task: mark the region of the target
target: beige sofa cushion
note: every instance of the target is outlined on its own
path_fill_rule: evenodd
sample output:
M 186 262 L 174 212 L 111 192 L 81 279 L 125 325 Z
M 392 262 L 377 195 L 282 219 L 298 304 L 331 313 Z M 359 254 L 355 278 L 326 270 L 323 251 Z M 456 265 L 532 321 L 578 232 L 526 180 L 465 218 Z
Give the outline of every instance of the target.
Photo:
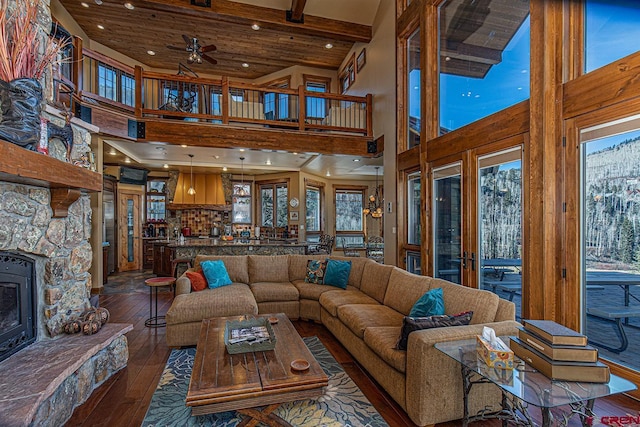
M 223 261 L 232 282 L 243 283 L 249 283 L 248 266 L 248 257 L 243 255 L 237 256 L 230 256 L 232 255 L 224 256 L 202 255 L 197 255 L 194 262 L 194 269 L 196 270 L 201 269 L 200 263 L 207 260 L 221 260 Z
M 432 278 L 427 276 L 421 276 L 413 274 L 399 268 L 394 267 L 390 275 L 386 294 L 384 300 L 384 305 L 388 306 L 405 315 L 409 314 L 413 306 L 418 299 L 432 288 Z
M 348 304 L 338 307 L 338 319 L 342 321 L 352 332 L 360 338 L 363 338 L 365 329 L 369 327 L 384 326 L 401 326 L 404 316 L 391 308 L 375 303 L 377 304 Z
M 327 291 L 322 294 L 319 299 L 321 305 L 332 317 L 337 317 L 337 311 L 340 306 L 348 304 L 377 304 L 376 300 L 353 287 L 349 287 L 345 290 L 337 290 Z
M 365 329 L 364 336 L 364 340 L 368 347 L 376 353 L 380 358 L 400 372 L 406 373 L 406 361 L 407 355 L 406 351 L 396 350 L 395 348 L 401 332 L 401 327 L 394 327 L 369 327 Z
M 384 301 L 390 274 L 394 267 L 390 265 L 379 264 L 373 261 L 369 260 L 370 262 L 366 263 L 364 267 L 360 288 L 363 292 L 372 297 L 381 303 Z
M 337 289 L 335 286 L 327 285 L 323 285 L 311 283 L 304 282 L 304 280 L 295 280 L 291 283 L 299 290 L 300 299 L 308 299 L 318 301 L 321 295 L 325 292 L 329 291 L 333 291 Z
M 249 279 L 246 283 L 267 282 L 289 282 L 289 257 L 286 255 L 263 256 L 257 255 L 250 255 L 248 264 L 249 268 Z
M 327 255 L 289 255 L 289 273 L 288 279 L 292 282 L 296 280 L 302 280 L 306 277 L 307 267 L 307 262 L 310 260 L 322 260 L 326 259 Z
M 298 301 L 299 297 L 299 293 L 296 287 L 289 282 L 257 282 L 249 285 L 257 303 L 267 302 L 284 301 Z
M 361 288 L 362 277 L 365 265 L 371 263 L 376 264 L 375 262 L 367 258 L 330 256 L 330 259 L 349 261 L 352 263 L 351 270 L 348 281 L 348 285 L 352 286 L 359 289 Z
M 256 301 L 248 285 L 244 284 L 234 283 L 233 284 L 214 289 L 208 289 L 198 292 L 176 296 L 171 306 L 166 314 L 166 320 L 169 325 L 193 322 L 199 322 L 207 318 L 239 315 L 246 314 L 258 314 L 258 309 Z
M 470 288 L 452 283 L 441 279 L 432 279 L 432 288 L 442 287 L 443 291 L 443 295 L 445 306 L 445 313 L 451 315 L 470 310 L 474 312 L 473 316 L 471 320 L 471 324 L 479 324 L 493 322 L 498 308 L 500 298 L 495 294 L 489 291 Z

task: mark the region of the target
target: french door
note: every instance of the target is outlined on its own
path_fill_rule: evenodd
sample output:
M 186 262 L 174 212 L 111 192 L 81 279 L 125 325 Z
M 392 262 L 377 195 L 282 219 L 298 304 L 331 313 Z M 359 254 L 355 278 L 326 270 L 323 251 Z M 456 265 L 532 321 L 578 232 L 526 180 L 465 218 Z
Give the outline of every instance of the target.
M 431 243 L 430 271 L 433 276 L 471 287 L 486 289 L 516 303 L 517 315 L 520 316 L 523 278 L 522 253 L 523 230 L 522 223 L 523 210 L 522 136 L 486 145 L 430 163 Z

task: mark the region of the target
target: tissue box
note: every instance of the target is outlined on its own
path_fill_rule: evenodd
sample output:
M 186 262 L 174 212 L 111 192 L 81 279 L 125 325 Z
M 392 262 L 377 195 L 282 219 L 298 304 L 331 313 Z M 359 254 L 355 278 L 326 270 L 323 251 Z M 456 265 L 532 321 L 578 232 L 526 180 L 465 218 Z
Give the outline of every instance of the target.
M 514 365 L 514 354 L 512 350 L 504 351 L 493 348 L 490 343 L 478 334 L 476 337 L 478 353 L 487 365 L 492 368 L 513 369 Z

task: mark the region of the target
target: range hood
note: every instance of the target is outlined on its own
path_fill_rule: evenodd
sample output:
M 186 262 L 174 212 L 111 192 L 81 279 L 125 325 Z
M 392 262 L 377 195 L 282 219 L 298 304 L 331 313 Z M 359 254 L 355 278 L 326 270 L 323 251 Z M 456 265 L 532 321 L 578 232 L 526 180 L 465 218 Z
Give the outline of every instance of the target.
M 180 173 L 178 178 L 176 190 L 173 201 L 170 207 L 175 209 L 186 208 L 190 206 L 199 206 L 208 205 L 225 206 L 225 201 L 224 192 L 221 175 L 217 174 L 193 174 L 193 185 L 190 174 Z M 191 185 L 195 190 L 195 195 L 189 195 L 187 191 Z

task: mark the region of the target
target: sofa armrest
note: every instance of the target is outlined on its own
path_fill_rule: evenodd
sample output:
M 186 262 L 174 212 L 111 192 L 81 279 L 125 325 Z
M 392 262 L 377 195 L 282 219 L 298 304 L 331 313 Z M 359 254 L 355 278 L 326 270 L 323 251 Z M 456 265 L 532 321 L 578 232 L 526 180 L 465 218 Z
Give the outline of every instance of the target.
M 407 352 L 406 371 L 406 400 L 407 412 L 412 414 L 413 421 L 419 425 L 433 424 L 453 419 L 460 419 L 463 415 L 462 383 L 459 363 L 442 353 L 433 346 L 437 343 L 456 340 L 471 339 L 482 333 L 483 325 L 493 328 L 497 335 L 517 335 L 517 328 L 521 326 L 517 321 L 504 321 L 473 325 L 429 329 L 413 332 L 409 335 Z M 471 402 L 473 408 L 481 407 L 494 401 L 500 395 L 495 393 L 484 393 L 474 390 Z
M 195 268 L 190 268 L 185 271 L 176 281 L 175 295 L 188 294 L 192 292 L 190 279 L 187 277 L 186 272 L 191 272 L 195 271 Z

